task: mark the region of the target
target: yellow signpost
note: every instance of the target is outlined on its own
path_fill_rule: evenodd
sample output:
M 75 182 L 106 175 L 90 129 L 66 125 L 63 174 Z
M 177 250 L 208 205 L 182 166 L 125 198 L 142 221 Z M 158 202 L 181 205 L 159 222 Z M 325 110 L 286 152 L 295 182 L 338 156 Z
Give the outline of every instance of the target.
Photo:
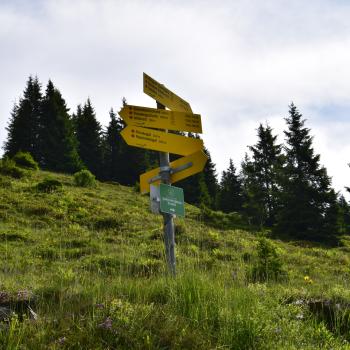
M 178 96 L 161 84 L 149 76 L 145 73 L 143 73 L 143 91 L 148 95 L 165 106 L 172 110 L 179 111 L 188 112 L 192 113 L 192 110 L 188 102 L 187 102 Z
M 203 141 L 197 138 L 187 137 L 168 132 L 167 130 L 184 131 L 198 133 L 202 132 L 201 118 L 199 114 L 193 114 L 189 103 L 143 72 L 143 91 L 157 101 L 157 109 L 127 105 L 123 107 L 119 113 L 128 125 L 121 131 L 121 135 L 128 145 L 159 151 L 159 163 L 160 167 L 140 175 L 140 187 L 141 193 L 150 193 L 150 184 L 160 186 L 152 186 L 150 197 L 152 211 L 156 213 L 162 212 L 164 223 L 164 237 L 166 256 L 169 272 L 175 277 L 176 271 L 174 215 L 184 215 L 184 205 L 183 194 L 179 195 L 182 190 L 171 186 L 171 184 L 202 171 L 208 159 L 203 150 Z M 169 152 L 185 156 L 170 163 L 169 158 Z M 172 110 L 168 112 L 167 107 Z
M 203 151 L 198 151 L 185 157 L 183 157 L 178 159 L 170 163 L 169 165 L 172 170 L 170 178 L 170 182 L 174 183 L 202 171 L 203 170 L 208 158 Z M 150 184 L 154 185 L 158 185 L 161 181 L 159 176 L 160 168 L 157 168 L 140 175 L 140 192 L 143 194 L 150 192 Z
M 174 134 L 146 128 L 132 126 L 128 126 L 121 131 L 122 136 L 128 145 L 157 151 L 173 153 L 186 156 L 199 150 L 203 149 L 203 141 L 200 139 L 186 137 Z
M 122 109 L 119 114 L 128 125 L 172 130 L 181 131 L 185 131 L 197 133 L 202 133 L 201 116 L 198 114 L 194 114 L 187 112 L 172 111 L 138 106 L 126 105 Z

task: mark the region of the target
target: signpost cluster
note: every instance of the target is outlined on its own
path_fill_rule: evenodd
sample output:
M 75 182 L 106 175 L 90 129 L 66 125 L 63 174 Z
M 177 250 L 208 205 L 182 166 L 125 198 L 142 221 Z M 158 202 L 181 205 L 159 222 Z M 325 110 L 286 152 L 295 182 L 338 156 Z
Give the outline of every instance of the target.
M 120 133 L 128 145 L 152 150 L 159 151 L 160 167 L 147 172 L 140 176 L 140 190 L 143 195 L 150 192 L 151 210 L 156 213 L 162 213 L 164 220 L 164 236 L 167 264 L 171 274 L 175 275 L 176 270 L 174 225 L 173 220 L 174 216 L 184 216 L 184 197 L 183 190 L 170 185 L 176 182 L 202 171 L 208 158 L 203 151 L 203 140 L 171 133 L 167 130 L 197 133 L 202 133 L 201 116 L 193 113 L 189 103 L 181 98 L 149 76 L 143 73 L 143 91 L 157 101 L 157 108 L 152 108 L 128 105 L 124 106 L 119 113 L 127 125 Z M 169 152 L 183 156 L 183 157 L 169 163 Z

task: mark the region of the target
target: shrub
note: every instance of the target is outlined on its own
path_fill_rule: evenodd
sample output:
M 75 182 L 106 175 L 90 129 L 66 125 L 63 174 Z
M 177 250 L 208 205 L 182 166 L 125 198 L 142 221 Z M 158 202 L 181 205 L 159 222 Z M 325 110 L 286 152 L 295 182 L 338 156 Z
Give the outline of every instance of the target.
M 16 166 L 16 163 L 11 159 L 7 157 L 5 157 L 1 160 L 0 161 L 0 173 L 4 175 L 19 179 L 25 176 L 25 171 L 22 169 Z
M 233 212 L 227 214 L 220 211 L 215 211 L 208 208 L 202 205 L 201 208 L 201 219 L 208 225 L 218 229 L 229 229 L 246 228 L 247 225 L 244 221 L 240 214 Z
M 84 187 L 94 187 L 96 184 L 95 176 L 88 170 L 84 169 L 74 174 L 74 181 L 77 186 Z
M 286 272 L 283 270 L 282 263 L 276 249 L 274 245 L 265 238 L 260 238 L 258 243 L 257 252 L 257 259 L 249 273 L 251 279 L 255 282 L 264 282 L 270 280 L 275 280 L 285 279 L 287 276 Z
M 37 184 L 37 190 L 41 192 L 50 193 L 57 191 L 62 190 L 63 186 L 61 182 L 55 179 L 49 178 L 45 178 L 43 181 Z
M 18 167 L 20 167 L 32 170 L 38 170 L 39 168 L 38 163 L 34 160 L 32 156 L 29 152 L 24 152 L 20 151 L 16 153 L 16 154 L 13 158 L 14 161 Z

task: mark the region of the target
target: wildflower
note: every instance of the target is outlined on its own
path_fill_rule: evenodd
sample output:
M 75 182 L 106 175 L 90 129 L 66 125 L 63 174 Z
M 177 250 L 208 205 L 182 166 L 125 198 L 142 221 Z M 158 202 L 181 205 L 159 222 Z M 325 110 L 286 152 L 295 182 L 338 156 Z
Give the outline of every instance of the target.
M 296 314 L 296 319 L 300 320 L 304 319 L 304 315 L 301 313 L 297 315 Z
M 66 339 L 66 337 L 62 336 L 64 337 L 59 338 L 57 341 L 57 342 L 59 345 L 63 345 L 65 343 Z
M 310 284 L 314 283 L 313 282 L 313 280 L 308 276 L 304 276 L 304 279 L 305 283 Z
M 99 325 L 100 328 L 109 329 L 109 330 L 112 329 L 112 320 L 109 316 L 104 320 L 105 321 L 100 324 Z

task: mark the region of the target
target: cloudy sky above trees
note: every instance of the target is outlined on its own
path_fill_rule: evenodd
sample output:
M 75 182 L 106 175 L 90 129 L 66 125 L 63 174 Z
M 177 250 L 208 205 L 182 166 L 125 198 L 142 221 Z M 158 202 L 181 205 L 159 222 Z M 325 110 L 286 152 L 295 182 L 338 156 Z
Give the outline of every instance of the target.
M 96 0 L 21 0 L 0 0 L 0 144 L 7 138 L 5 129 L 13 104 L 20 96 L 29 75 L 37 75 L 44 88 L 49 77 L 61 91 L 71 111 L 90 97 L 99 121 L 105 126 L 109 120 L 108 110 L 112 107 L 118 112 L 123 95 L 130 104 L 154 107 L 156 102 L 142 93 L 142 72 L 146 73 L 165 85 L 190 103 L 194 112 L 201 114 L 204 132 L 203 137 L 219 173 L 226 168 L 231 157 L 238 168 L 248 146 L 256 143 L 256 129 L 260 122 L 268 122 L 283 142 L 284 117 L 288 115 L 288 105 L 293 101 L 305 118 L 313 136 L 315 151 L 321 154 L 321 163 L 326 166 L 337 190 L 342 190 L 345 185 L 350 186 L 350 169 L 347 165 L 350 161 L 350 2 L 345 0 L 274 1 L 246 0 L 199 1 L 193 0 L 146 0 L 142 1 Z

